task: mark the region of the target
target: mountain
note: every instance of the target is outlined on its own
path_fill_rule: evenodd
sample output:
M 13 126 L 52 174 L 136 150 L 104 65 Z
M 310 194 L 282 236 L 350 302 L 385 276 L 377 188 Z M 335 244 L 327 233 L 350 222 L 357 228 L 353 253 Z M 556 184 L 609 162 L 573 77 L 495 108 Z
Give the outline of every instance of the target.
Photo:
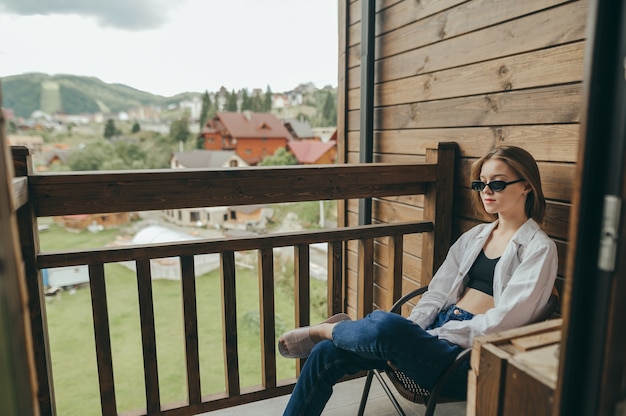
M 30 73 L 19 75 L 8 76 L 0 79 L 2 88 L 3 108 L 12 108 L 17 116 L 28 118 L 35 110 L 42 110 L 47 113 L 52 114 L 58 112 L 73 114 L 104 112 L 118 112 L 141 106 L 166 106 L 196 96 L 201 96 L 201 93 L 184 93 L 171 97 L 165 97 L 138 90 L 122 84 L 108 84 L 95 77 L 91 77 L 68 75 L 51 75 L 40 73 Z

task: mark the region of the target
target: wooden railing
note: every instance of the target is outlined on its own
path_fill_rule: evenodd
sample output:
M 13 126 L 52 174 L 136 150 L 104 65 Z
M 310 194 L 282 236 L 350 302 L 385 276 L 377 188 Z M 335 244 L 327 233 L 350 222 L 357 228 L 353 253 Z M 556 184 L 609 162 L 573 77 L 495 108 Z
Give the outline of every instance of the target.
M 38 385 L 38 398 L 42 415 L 56 415 L 41 274 L 43 268 L 88 265 L 102 415 L 118 415 L 113 370 L 105 269 L 106 263 L 131 262 L 136 263 L 146 402 L 146 409 L 133 414 L 160 415 L 191 415 L 289 393 L 295 380 L 278 380 L 276 367 L 273 248 L 294 247 L 296 326 L 309 325 L 309 246 L 316 243 L 328 243 L 328 314 L 345 310 L 345 251 L 347 242 L 357 240 L 364 249 L 359 253 L 359 303 L 359 316 L 372 309 L 373 271 L 373 241 L 380 237 L 390 237 L 388 279 L 390 287 L 401 288 L 403 235 L 424 232 L 423 264 L 432 269 L 441 257 L 438 247 L 448 246 L 450 235 L 449 221 L 443 219 L 450 213 L 454 159 L 454 146 L 440 145 L 440 150 L 429 151 L 425 164 L 382 164 L 237 168 L 231 169 L 69 173 L 33 175 L 29 154 L 25 148 L 13 148 L 16 171 L 14 207 L 17 211 L 24 262 Z M 144 245 L 42 253 L 39 248 L 37 218 L 60 215 L 161 210 L 183 208 L 382 197 L 424 194 L 424 220 L 408 223 L 367 225 L 246 237 L 196 240 L 188 242 Z M 183 307 L 187 401 L 181 404 L 162 404 L 160 398 L 150 260 L 170 257 L 180 258 Z M 201 395 L 194 256 L 218 252 L 220 259 L 224 357 L 226 372 L 226 392 L 209 396 Z M 241 389 L 237 343 L 237 326 L 234 253 L 258 249 L 261 333 L 262 385 L 255 388 Z M 401 292 L 396 289 L 390 291 L 396 299 Z

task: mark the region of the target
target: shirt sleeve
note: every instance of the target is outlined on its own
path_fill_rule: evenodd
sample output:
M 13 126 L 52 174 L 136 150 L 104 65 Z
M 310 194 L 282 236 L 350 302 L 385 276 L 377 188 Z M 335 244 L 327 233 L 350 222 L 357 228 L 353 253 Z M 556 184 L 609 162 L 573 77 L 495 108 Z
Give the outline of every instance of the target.
M 444 261 L 431 280 L 427 290 L 412 310 L 408 318 L 422 328 L 426 328 L 432 323 L 439 312 L 445 305 L 446 300 L 457 278 L 459 278 L 460 265 L 469 234 L 469 231 L 460 237 L 450 248 Z
M 513 270 L 500 295 L 493 298 L 497 305 L 483 314 L 477 315 L 469 321 L 449 321 L 441 327 L 427 331 L 432 335 L 439 337 L 466 348 L 470 347 L 473 337 L 517 327 L 528 323 L 538 314 L 545 305 L 552 291 L 558 268 L 556 245 L 546 235 L 542 242 L 533 242 L 525 248 L 519 265 Z

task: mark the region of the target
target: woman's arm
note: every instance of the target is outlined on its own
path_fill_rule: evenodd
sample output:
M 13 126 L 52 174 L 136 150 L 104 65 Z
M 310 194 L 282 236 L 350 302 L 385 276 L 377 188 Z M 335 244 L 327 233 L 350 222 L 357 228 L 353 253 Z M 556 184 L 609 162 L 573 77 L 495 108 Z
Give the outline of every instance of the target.
M 408 319 L 414 322 L 423 328 L 428 327 L 433 321 L 439 311 L 444 307 L 449 294 L 458 280 L 463 278 L 460 274 L 460 270 L 464 255 L 468 255 L 468 242 L 470 242 L 479 230 L 479 226 L 463 234 L 450 248 L 444 261 L 433 277 L 429 285 L 428 290 L 420 299 L 409 315 Z

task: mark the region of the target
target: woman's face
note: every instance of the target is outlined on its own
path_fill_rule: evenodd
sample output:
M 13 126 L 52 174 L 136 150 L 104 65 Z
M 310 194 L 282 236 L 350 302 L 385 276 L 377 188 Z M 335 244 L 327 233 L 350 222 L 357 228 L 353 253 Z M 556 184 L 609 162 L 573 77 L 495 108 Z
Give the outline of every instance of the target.
M 514 216 L 521 215 L 526 216 L 525 211 L 525 205 L 526 195 L 529 190 L 526 181 L 522 181 L 513 184 L 507 185 L 506 188 L 498 192 L 494 192 L 488 185 L 480 192 L 480 196 L 486 211 L 490 214 L 496 214 L 501 217 L 506 216 Z M 483 163 L 479 179 L 485 183 L 489 183 L 493 181 L 499 181 L 510 182 L 520 179 L 519 175 L 511 169 L 509 165 L 498 159 L 489 159 Z

